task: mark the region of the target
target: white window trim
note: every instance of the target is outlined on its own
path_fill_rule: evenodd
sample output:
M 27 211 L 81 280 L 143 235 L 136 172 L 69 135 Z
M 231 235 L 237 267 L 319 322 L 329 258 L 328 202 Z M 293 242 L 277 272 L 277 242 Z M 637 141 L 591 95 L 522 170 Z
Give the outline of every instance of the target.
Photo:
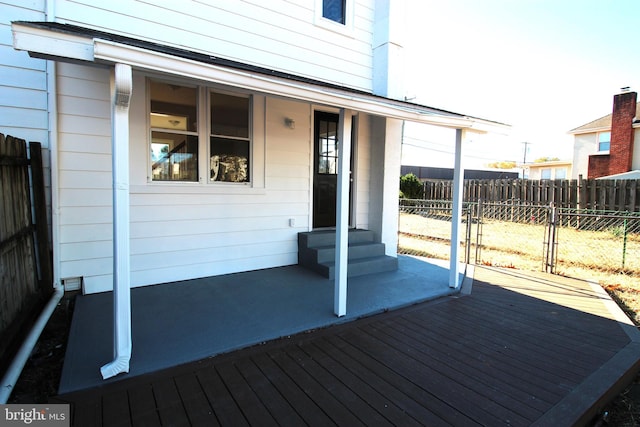
M 315 0 L 315 5 L 314 24 L 319 27 L 344 35 L 352 37 L 354 30 L 354 0 L 345 0 L 345 23 L 343 24 L 337 22 L 327 18 L 323 17 L 323 0 Z
M 145 149 L 147 185 L 143 186 L 133 186 L 136 192 L 154 193 L 159 192 L 183 192 L 189 187 L 193 188 L 194 193 L 203 191 L 214 194 L 264 194 L 265 180 L 265 123 L 266 117 L 265 96 L 252 93 L 242 89 L 235 89 L 216 85 L 206 85 L 190 82 L 186 79 L 174 79 L 156 75 L 145 75 L 145 132 L 147 136 Z M 148 82 L 152 79 L 156 81 L 197 88 L 198 92 L 198 126 L 197 130 L 198 140 L 198 181 L 187 181 L 153 180 L 151 158 L 149 154 L 152 138 L 152 129 L 150 123 L 150 86 Z M 251 125 L 249 131 L 249 170 L 250 182 L 225 182 L 209 180 L 210 136 L 209 110 L 211 93 L 222 93 L 250 98 L 250 105 L 249 118 Z M 150 190 L 154 187 L 158 187 L 159 191 Z
M 596 133 L 596 147 L 597 149 L 596 154 L 609 154 L 611 150 L 600 150 L 600 134 L 605 133 L 609 133 L 609 147 L 611 143 L 611 131 L 601 131 Z

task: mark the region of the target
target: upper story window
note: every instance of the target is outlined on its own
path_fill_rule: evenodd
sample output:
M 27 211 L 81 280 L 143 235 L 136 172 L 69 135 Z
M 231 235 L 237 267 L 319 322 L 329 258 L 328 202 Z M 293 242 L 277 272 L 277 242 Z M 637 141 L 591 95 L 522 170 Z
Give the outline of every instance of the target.
M 328 19 L 344 25 L 346 21 L 346 0 L 322 0 L 322 16 Z
M 251 96 L 217 92 L 203 87 L 192 87 L 150 80 L 149 86 L 151 143 L 150 147 L 151 181 L 177 181 L 198 182 L 206 176 L 211 181 L 224 182 L 245 183 L 250 181 L 251 128 Z M 198 162 L 200 156 L 204 156 L 210 161 Z M 203 110 L 210 112 L 202 115 Z M 202 116 L 202 122 L 197 121 Z
M 610 148 L 611 132 L 602 132 L 598 133 L 598 152 L 609 152 Z
M 331 31 L 351 37 L 353 36 L 354 6 L 354 0 L 315 0 L 315 14 L 314 23 L 319 26 Z

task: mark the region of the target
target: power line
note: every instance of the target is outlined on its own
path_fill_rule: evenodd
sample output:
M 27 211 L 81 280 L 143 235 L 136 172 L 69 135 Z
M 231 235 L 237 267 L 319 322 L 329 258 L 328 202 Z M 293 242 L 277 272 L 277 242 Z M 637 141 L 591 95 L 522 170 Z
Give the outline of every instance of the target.
M 453 155 L 455 154 L 454 151 L 438 149 L 437 148 L 427 147 L 410 143 L 403 142 L 402 146 L 405 145 L 415 147 L 420 149 Z M 471 158 L 475 159 L 493 161 L 507 161 L 518 162 L 515 160 L 498 160 L 494 157 L 486 157 L 477 155 L 473 155 L 465 153 L 462 155 L 467 158 Z M 439 145 L 446 146 L 446 144 L 442 144 L 434 143 L 435 145 Z M 430 143 L 430 141 L 418 140 L 419 141 Z

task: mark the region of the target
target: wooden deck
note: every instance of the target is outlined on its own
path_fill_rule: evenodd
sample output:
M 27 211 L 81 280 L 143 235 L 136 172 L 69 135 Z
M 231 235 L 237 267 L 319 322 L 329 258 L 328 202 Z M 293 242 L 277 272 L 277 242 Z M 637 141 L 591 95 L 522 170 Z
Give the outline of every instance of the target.
M 635 375 L 639 368 L 640 348 L 638 333 L 602 290 L 586 282 L 533 273 L 476 266 L 472 293 L 468 296 L 450 297 L 283 339 L 209 359 L 117 382 L 97 388 L 59 396 L 52 403 L 71 403 L 74 426 L 284 425 L 343 425 L 347 426 L 410 425 L 517 425 L 583 425 Z

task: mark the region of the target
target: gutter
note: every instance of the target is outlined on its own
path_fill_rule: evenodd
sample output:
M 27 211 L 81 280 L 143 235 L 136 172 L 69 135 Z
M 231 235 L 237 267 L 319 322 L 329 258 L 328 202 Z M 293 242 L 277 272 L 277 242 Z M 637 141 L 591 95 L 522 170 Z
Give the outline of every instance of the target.
M 2 379 L 0 393 L 0 404 L 5 404 L 9 398 L 17 381 L 43 330 L 50 318 L 53 312 L 64 294 L 64 289 L 61 285 L 54 288 L 54 293 L 41 313 L 26 339 L 23 343 L 4 376 Z

